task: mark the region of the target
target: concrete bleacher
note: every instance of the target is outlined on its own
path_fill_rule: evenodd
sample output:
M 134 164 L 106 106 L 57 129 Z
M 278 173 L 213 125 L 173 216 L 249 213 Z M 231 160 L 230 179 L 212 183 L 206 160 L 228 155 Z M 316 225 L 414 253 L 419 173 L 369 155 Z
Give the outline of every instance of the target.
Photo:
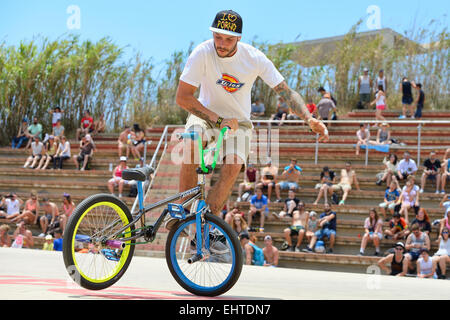
M 371 207 L 376 207 L 382 200 L 386 186 L 377 186 L 375 175 L 384 169 L 382 163 L 385 153 L 370 150 L 368 166 L 364 164 L 364 151 L 357 157 L 353 145 L 356 140 L 355 133 L 359 127 L 358 123 L 337 123 L 330 127 L 330 141 L 326 144 L 319 144 L 318 163 L 314 164 L 315 146 L 315 137 L 305 125 L 289 125 L 273 128 L 277 130 L 279 144 L 278 149 L 271 153 L 271 157 L 279 159 L 279 168 L 287 165 L 291 157 L 297 158 L 298 164 L 303 170 L 300 182 L 301 189 L 296 195 L 306 203 L 306 209 L 321 213 L 323 209 L 323 198 L 317 207 L 312 204 L 319 191 L 313 188 L 318 181 L 323 166 L 328 165 L 338 176 L 346 161 L 350 161 L 358 176 L 361 191 L 353 190 L 344 206 L 333 206 L 338 218 L 338 234 L 333 254 L 316 254 L 280 251 L 280 266 L 354 272 L 365 272 L 368 266 L 374 264 L 380 258 L 369 256 L 374 249 L 369 245 L 366 251 L 368 255 L 363 257 L 357 256 L 363 232 L 363 223 Z M 97 149 L 91 164 L 91 169 L 83 172 L 76 170 L 72 160 L 65 161 L 63 170 L 49 170 L 41 171 L 22 168 L 28 153 L 24 150 L 12 150 L 8 147 L 0 147 L 0 194 L 15 192 L 25 201 L 28 197 L 31 190 L 36 190 L 40 198 L 46 196 L 60 207 L 62 203 L 62 196 L 64 192 L 70 193 L 76 205 L 88 195 L 107 191 L 107 181 L 113 173 L 109 171 L 110 162 L 114 166 L 118 164 L 117 145 L 117 134 L 101 134 L 94 137 Z M 161 160 L 149 194 L 145 200 L 148 204 L 163 199 L 178 192 L 179 165 L 172 163 L 171 152 L 179 143 L 174 139 L 169 139 L 167 150 Z M 444 146 L 450 147 L 450 124 L 428 124 L 422 129 L 421 140 L 421 147 L 436 147 L 441 160 L 444 153 Z M 391 126 L 391 135 L 407 145 L 391 148 L 400 158 L 404 150 L 409 150 L 415 160 L 417 156 L 417 150 L 410 148 L 417 147 L 417 124 L 396 123 Z M 289 224 L 289 220 L 270 217 L 266 220 L 264 233 L 254 233 L 257 238 L 257 244 L 263 247 L 263 238 L 267 233 L 273 237 L 275 246 L 280 247 L 284 239 L 282 232 Z M 424 193 L 420 195 L 421 205 L 426 208 L 432 221 L 443 217 L 443 211 L 438 205 L 443 196 L 434 194 L 434 187 L 428 182 Z M 153 243 L 137 246 L 136 253 L 140 255 L 155 256 L 163 256 L 167 231 L 163 227 Z M 147 161 L 153 154 L 165 126 L 155 126 L 147 131 L 146 136 L 153 141 L 147 148 Z M 374 120 L 374 113 L 367 111 L 353 111 L 340 119 L 357 120 Z M 450 119 L 450 112 L 438 112 L 424 111 L 423 120 L 437 120 Z M 252 143 L 253 152 L 258 153 L 260 148 L 264 149 L 268 143 L 256 136 Z M 36 249 L 42 247 L 43 239 L 37 237 L 41 230 L 36 226 L 32 226 Z M 244 173 L 242 171 L 232 190 L 231 203 L 237 199 L 238 184 L 242 181 Z M 220 171 L 220 164 L 215 173 L 208 177 L 208 189 L 216 182 Z M 160 210 L 146 214 L 147 222 L 151 223 L 160 214 Z M 270 212 L 280 212 L 282 204 L 273 202 L 269 206 Z M 392 245 L 392 240 L 382 240 L 382 251 L 388 250 Z M 430 149 L 421 149 L 421 163 L 428 157 Z M 77 143 L 71 139 L 72 155 L 79 153 Z M 388 120 L 396 120 L 399 113 L 392 112 L 385 115 Z M 249 204 L 242 201 L 239 205 L 244 212 L 248 211 Z M 134 167 L 138 162 L 131 158 L 127 165 Z M 134 199 L 123 197 L 130 208 Z M 259 218 L 253 219 L 253 226 L 259 226 Z M 371 128 L 372 137 L 376 137 L 376 128 Z M 422 170 L 418 170 L 417 181 L 419 183 Z M 255 129 L 268 128 L 265 123 Z M 169 128 L 169 133 L 173 134 L 177 128 Z M 437 234 L 433 230 L 432 241 L 436 239 Z M 282 198 L 286 198 L 286 191 L 282 191 Z M 128 194 L 128 189 L 124 189 L 124 195 Z M 271 199 L 275 201 L 275 191 Z M 304 239 L 302 249 L 307 244 Z M 431 247 L 436 250 L 436 242 Z M 410 220 L 414 219 L 411 212 Z M 263 164 L 258 163 L 258 169 Z M 6 222 L 0 219 L 0 224 Z

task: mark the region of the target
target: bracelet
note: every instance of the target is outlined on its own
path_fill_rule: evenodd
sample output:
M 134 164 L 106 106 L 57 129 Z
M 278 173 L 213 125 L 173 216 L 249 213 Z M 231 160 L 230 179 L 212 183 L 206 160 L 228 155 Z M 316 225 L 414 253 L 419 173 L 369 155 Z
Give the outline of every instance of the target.
M 221 124 L 224 118 L 219 116 L 215 124 L 216 129 L 217 128 L 220 128 L 221 126 Z

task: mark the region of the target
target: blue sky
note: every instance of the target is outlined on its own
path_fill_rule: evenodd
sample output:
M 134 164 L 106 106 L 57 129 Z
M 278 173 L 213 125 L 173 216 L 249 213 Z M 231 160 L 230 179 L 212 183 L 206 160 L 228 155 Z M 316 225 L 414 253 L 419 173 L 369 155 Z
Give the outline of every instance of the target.
M 379 7 L 381 27 L 387 27 L 401 33 L 415 26 L 426 26 L 434 18 L 449 26 L 450 0 L 409 0 L 385 0 L 381 1 L 369 0 L 316 1 L 304 0 L 247 0 L 231 1 L 201 0 L 195 1 L 165 0 L 121 0 L 0 0 L 0 43 L 4 42 L 8 45 L 16 45 L 23 39 L 31 40 L 33 36 L 40 35 L 54 39 L 66 33 L 79 34 L 82 39 L 96 40 L 108 35 L 118 46 L 129 46 L 126 55 L 139 51 L 146 58 L 153 57 L 154 64 L 158 65 L 170 56 L 174 51 L 187 49 L 191 41 L 197 44 L 211 37 L 211 33 L 208 28 L 217 12 L 223 9 L 234 9 L 244 18 L 244 33 L 242 41 L 249 42 L 254 38 L 271 43 L 300 41 L 345 34 L 360 19 L 365 19 L 360 29 L 367 32 L 367 8 L 372 5 Z M 70 5 L 76 5 L 80 10 L 80 29 L 68 30 L 67 21 L 72 15 L 66 11 Z

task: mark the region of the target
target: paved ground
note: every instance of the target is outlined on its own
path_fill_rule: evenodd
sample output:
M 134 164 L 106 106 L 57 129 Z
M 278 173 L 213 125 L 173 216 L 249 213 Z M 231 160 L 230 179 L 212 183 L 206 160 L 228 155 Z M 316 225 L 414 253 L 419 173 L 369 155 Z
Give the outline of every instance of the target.
M 106 300 L 116 299 L 127 300 L 158 299 L 166 300 L 175 299 L 198 300 L 198 298 L 184 291 L 171 276 L 164 259 L 141 257 L 134 257 L 129 268 L 124 276 L 116 285 L 101 291 L 88 291 L 74 284 L 66 272 L 62 258 L 62 253 L 25 249 L 0 248 L 0 300 L 16 299 L 21 300 L 91 300 L 95 299 Z M 241 276 L 235 287 L 219 299 L 260 300 L 268 299 L 277 300 L 302 300 L 309 299 L 316 300 L 339 299 L 403 299 L 408 300 L 439 299 L 450 300 L 450 281 L 409 278 L 400 278 L 370 274 L 358 274 L 278 268 L 268 268 L 249 266 L 244 266 Z

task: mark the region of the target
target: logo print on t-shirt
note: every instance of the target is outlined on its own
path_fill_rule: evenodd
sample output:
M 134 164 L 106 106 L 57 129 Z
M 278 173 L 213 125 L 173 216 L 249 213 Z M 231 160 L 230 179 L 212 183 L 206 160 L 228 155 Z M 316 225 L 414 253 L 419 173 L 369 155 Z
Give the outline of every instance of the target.
M 241 88 L 244 84 L 245 83 L 240 83 L 239 80 L 232 76 L 227 74 L 222 74 L 222 78 L 217 80 L 216 84 L 221 85 L 226 91 L 231 93 L 235 92 Z

